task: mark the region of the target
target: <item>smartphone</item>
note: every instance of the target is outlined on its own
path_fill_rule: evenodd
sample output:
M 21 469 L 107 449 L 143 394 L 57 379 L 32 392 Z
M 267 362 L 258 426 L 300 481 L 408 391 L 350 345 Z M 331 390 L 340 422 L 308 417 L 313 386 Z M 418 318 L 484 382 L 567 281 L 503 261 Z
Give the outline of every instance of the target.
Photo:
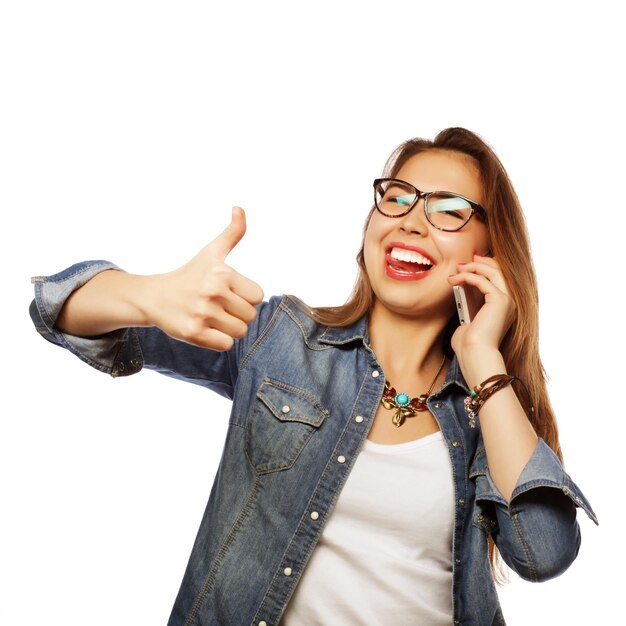
M 455 285 L 454 284 L 453 289 L 459 321 L 461 325 L 470 323 L 471 319 L 465 290 L 463 286 Z
M 457 311 L 459 318 L 460 324 L 469 324 L 484 302 L 484 298 L 478 290 L 472 287 L 466 287 L 454 284 L 453 289 Z

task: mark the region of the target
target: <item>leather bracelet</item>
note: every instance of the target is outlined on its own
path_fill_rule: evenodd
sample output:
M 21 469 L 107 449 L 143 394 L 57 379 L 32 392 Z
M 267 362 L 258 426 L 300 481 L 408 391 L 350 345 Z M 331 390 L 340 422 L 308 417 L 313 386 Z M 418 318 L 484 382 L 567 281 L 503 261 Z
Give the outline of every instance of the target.
M 484 404 L 493 394 L 515 381 L 519 381 L 528 396 L 530 409 L 530 416 L 532 417 L 534 410 L 531 396 L 529 391 L 525 384 L 515 375 L 500 374 L 489 377 L 481 383 L 477 385 L 470 391 L 470 395 L 465 398 L 464 402 L 464 406 L 469 419 L 469 425 L 472 429 L 476 427 L 476 417 Z

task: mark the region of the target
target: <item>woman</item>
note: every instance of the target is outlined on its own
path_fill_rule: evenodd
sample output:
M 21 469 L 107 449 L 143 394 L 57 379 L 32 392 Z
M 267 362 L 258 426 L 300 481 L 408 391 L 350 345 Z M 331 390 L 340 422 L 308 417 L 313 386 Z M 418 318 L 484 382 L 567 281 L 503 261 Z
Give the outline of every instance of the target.
M 344 307 L 310 309 L 290 295 L 263 302 L 260 287 L 225 265 L 225 257 L 246 232 L 244 212 L 235 208 L 230 226 L 185 266 L 168 274 L 146 277 L 125 274 L 106 261 L 81 263 L 54 276 L 34 278 L 36 297 L 30 310 L 37 329 L 49 340 L 69 349 L 91 365 L 114 376 L 133 374 L 144 366 L 212 389 L 234 400 L 227 439 L 213 489 L 170 620 L 169 625 L 260 624 L 504 624 L 494 585 L 499 552 L 510 567 L 528 580 L 539 581 L 561 574 L 576 557 L 581 539 L 574 509 L 579 505 L 596 521 L 589 504 L 561 467 L 557 433 L 537 349 L 537 301 L 535 281 L 521 209 L 507 175 L 492 150 L 474 133 L 453 127 L 432 140 L 408 140 L 395 151 L 375 187 L 375 203 L 367 219 L 355 292 Z M 459 326 L 452 286 L 463 286 L 475 304 L 471 322 Z

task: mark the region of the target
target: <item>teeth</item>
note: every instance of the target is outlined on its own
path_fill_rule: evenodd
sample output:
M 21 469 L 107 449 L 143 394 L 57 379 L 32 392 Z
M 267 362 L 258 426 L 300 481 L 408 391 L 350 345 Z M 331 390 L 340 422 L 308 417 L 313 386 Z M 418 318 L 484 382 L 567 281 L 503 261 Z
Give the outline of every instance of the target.
M 426 265 L 431 266 L 433 261 L 431 261 L 420 254 L 414 251 L 401 248 L 394 247 L 391 251 L 390 256 L 395 259 L 401 260 L 401 261 L 414 263 L 422 265 Z

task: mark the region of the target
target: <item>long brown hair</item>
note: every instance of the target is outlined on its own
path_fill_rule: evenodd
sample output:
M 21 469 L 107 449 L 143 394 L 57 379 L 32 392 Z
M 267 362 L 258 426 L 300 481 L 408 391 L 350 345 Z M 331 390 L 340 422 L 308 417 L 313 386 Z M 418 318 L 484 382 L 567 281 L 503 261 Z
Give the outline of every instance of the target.
M 407 140 L 395 149 L 387 161 L 383 171 L 383 177 L 393 178 L 408 159 L 419 153 L 435 149 L 456 151 L 472 157 L 478 166 L 484 193 L 484 207 L 487 213 L 487 223 L 491 244 L 491 252 L 498 261 L 516 307 L 516 316 L 500 347 L 508 372 L 515 374 L 526 383 L 534 403 L 534 411 L 531 422 L 536 432 L 562 460 L 556 421 L 547 392 L 545 371 L 540 359 L 538 345 L 538 296 L 535 272 L 532 262 L 527 228 L 519 200 L 505 169 L 492 148 L 476 134 L 466 129 L 457 127 L 443 130 L 432 140 L 418 138 Z M 364 248 L 363 243 L 357 255 L 358 275 L 352 294 L 342 306 L 312 308 L 309 313 L 320 324 L 337 327 L 348 326 L 371 311 L 374 299 L 364 262 Z M 490 537 L 490 559 L 494 577 L 499 583 L 505 579 L 501 560 Z M 529 408 L 525 394 L 519 394 L 521 402 L 528 413 Z M 365 223 L 364 234 L 374 209 L 372 208 Z M 447 328 L 450 336 L 454 328 Z M 450 323 L 456 326 L 456 318 Z

